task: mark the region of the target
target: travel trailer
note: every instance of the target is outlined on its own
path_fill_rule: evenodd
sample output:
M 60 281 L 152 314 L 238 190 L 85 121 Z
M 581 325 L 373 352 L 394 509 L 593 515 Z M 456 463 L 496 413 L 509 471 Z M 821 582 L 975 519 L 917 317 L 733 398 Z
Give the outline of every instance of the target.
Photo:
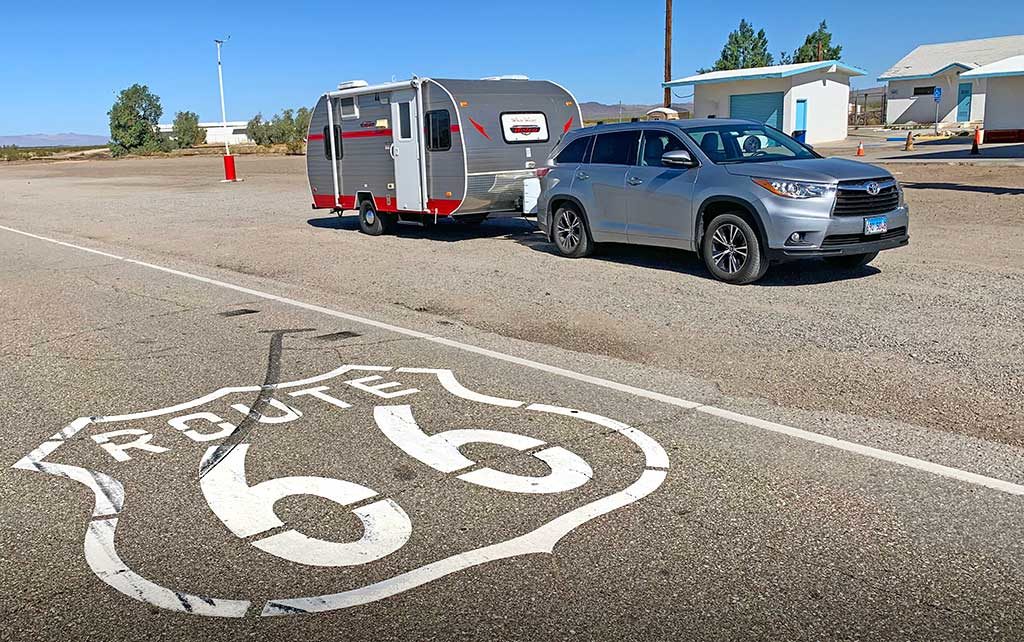
M 522 76 L 502 76 L 477 80 L 418 78 L 373 86 L 359 80 L 340 83 L 337 89 L 321 96 L 313 112 L 308 133 L 307 168 L 313 208 L 342 212 L 357 209 L 362 231 L 375 235 L 391 231 L 399 221 L 429 224 L 444 216 L 473 224 L 491 215 L 530 215 L 539 193 L 539 176 L 548 170 L 544 161 L 569 130 L 582 126 L 581 111 L 572 93 L 551 81 L 534 81 Z

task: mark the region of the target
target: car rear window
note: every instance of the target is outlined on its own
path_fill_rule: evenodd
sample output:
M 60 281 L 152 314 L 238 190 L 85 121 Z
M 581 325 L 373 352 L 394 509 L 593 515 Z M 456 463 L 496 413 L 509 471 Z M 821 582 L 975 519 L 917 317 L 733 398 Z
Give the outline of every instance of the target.
M 640 134 L 640 130 L 624 131 L 607 133 L 597 135 L 591 160 L 592 164 L 634 165 L 636 158 Z
M 583 136 L 569 143 L 556 157 L 556 163 L 563 163 L 570 164 L 583 162 L 588 148 L 593 137 L 591 136 Z

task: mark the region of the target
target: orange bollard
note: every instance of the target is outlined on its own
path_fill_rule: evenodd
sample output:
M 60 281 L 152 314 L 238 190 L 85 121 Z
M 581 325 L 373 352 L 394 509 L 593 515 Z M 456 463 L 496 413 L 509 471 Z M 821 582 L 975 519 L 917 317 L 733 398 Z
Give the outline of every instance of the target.
M 864 145 L 863 147 L 863 142 L 860 142 L 857 149 L 856 155 L 857 157 L 861 157 L 865 156 Z

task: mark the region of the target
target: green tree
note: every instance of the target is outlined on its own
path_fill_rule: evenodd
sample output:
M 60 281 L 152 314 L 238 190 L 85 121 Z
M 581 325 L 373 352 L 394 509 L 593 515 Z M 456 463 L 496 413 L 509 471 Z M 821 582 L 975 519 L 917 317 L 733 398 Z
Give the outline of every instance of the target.
M 295 126 L 300 140 L 304 140 L 307 136 L 312 113 L 307 107 L 301 107 L 296 111 L 295 120 Z
M 753 26 L 744 19 L 742 19 L 737 30 L 730 33 L 718 59 L 711 69 L 701 69 L 697 73 L 767 66 L 773 65 L 774 60 L 772 55 L 768 50 L 768 42 L 767 37 L 763 29 L 755 32 Z
M 806 37 L 804 44 L 794 51 L 791 59 L 792 63 L 800 63 L 831 60 L 839 60 L 841 56 L 842 46 L 832 46 L 832 35 L 829 31 L 826 21 L 822 20 L 817 30 Z
M 268 121 L 263 119 L 262 115 L 258 114 L 247 123 L 247 136 L 258 145 L 265 146 L 280 144 L 285 144 L 288 153 L 297 154 L 301 153 L 308 130 L 311 114 L 309 109 L 303 107 L 296 110 L 284 109 L 275 115 Z
M 270 123 L 263 120 L 262 115 L 258 112 L 247 124 L 246 132 L 249 139 L 258 145 L 270 145 L 272 141 L 270 135 Z
M 189 111 L 177 112 L 174 119 L 171 133 L 176 145 L 180 148 L 187 148 L 206 143 L 206 131 L 199 127 L 199 118 L 197 114 Z
M 110 126 L 111 150 L 112 155 L 119 156 L 134 152 L 146 153 L 166 150 L 168 143 L 158 135 L 157 128 L 159 120 L 163 113 L 159 97 L 152 93 L 146 85 L 135 84 L 120 92 L 117 99 L 108 113 Z

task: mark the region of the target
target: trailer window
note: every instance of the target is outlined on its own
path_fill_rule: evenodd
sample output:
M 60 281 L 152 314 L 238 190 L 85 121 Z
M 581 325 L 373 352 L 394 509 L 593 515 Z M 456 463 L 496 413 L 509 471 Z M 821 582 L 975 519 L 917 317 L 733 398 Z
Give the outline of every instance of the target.
M 336 124 L 334 126 L 334 137 L 337 156 L 339 160 L 343 157 L 342 134 L 342 129 L 340 125 Z M 324 126 L 323 131 L 324 151 L 325 159 L 330 160 L 332 159 L 331 152 L 331 138 L 329 134 L 330 128 L 329 126 Z
M 359 111 L 354 97 L 349 97 L 347 98 L 340 98 L 339 103 L 340 111 L 342 120 L 358 119 L 359 115 Z
M 399 140 L 408 140 L 412 138 L 411 129 L 411 111 L 409 102 L 399 103 Z
M 427 144 L 428 151 L 446 151 L 451 149 L 451 123 L 450 114 L 447 109 L 428 111 L 426 114 L 428 139 Z

